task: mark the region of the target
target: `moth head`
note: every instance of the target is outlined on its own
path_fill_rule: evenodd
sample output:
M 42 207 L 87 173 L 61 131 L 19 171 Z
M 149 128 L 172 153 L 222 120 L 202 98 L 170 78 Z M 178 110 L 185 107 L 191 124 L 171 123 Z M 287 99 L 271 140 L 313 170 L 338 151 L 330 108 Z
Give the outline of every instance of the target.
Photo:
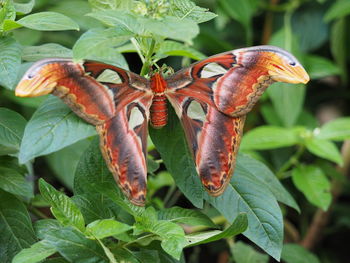
M 250 60 L 245 60 L 252 64 L 258 66 L 267 71 L 268 75 L 276 82 L 283 82 L 296 84 L 301 83 L 306 84 L 310 79 L 307 73 L 303 67 L 297 59 L 293 55 L 286 51 L 280 48 L 274 46 L 270 46 L 264 45 L 265 46 L 260 46 L 242 49 L 240 51 L 245 53 L 247 57 L 251 57 Z

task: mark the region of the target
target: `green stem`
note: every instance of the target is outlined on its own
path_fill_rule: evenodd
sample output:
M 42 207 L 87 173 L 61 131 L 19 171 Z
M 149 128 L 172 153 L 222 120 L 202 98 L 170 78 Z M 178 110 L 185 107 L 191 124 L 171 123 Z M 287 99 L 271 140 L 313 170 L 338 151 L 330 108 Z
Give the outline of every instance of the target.
M 305 150 L 305 147 L 302 145 L 300 145 L 296 153 L 291 157 L 290 158 L 279 170 L 276 175 L 279 179 L 282 179 L 283 177 L 283 173 L 288 170 L 294 165 L 296 165 L 299 161 L 300 157 L 301 157 Z
M 138 238 L 138 239 L 131 241 L 122 245 L 123 248 L 124 246 L 124 248 L 134 243 L 136 243 L 143 239 L 149 238 L 153 236 L 157 236 L 155 234 L 151 233 L 152 234 L 148 234 Z
M 285 48 L 287 51 L 291 51 L 292 47 L 292 38 L 293 40 L 292 31 L 292 26 L 291 19 L 292 21 L 292 16 L 294 12 L 300 5 L 300 0 L 292 0 L 288 3 L 290 4 L 284 16 L 285 35 Z
M 291 51 L 292 47 L 292 34 L 291 19 L 294 9 L 291 9 L 286 12 L 284 16 L 285 36 L 285 47 L 284 47 L 287 51 Z
M 39 210 L 34 207 L 28 207 L 28 210 L 37 216 L 43 219 L 48 219 L 51 218 L 47 216 Z
M 246 42 L 247 46 L 251 46 L 253 43 L 253 32 L 252 27 L 250 22 L 249 24 L 246 28 Z
M 145 61 L 145 59 L 143 55 L 142 56 L 142 52 L 139 44 L 135 38 L 131 38 L 131 41 L 133 45 L 134 45 L 137 52 L 143 64 Z
M 175 185 L 171 185 L 168 190 L 164 199 L 164 205 L 166 208 L 167 204 L 174 193 L 176 189 L 176 186 Z
M 149 72 L 150 68 L 151 65 L 152 67 L 152 60 L 151 60 L 154 50 L 155 44 L 155 40 L 153 39 L 152 38 L 150 47 L 146 56 L 145 59 L 143 66 L 142 66 L 140 75 L 143 76 L 144 76 Z

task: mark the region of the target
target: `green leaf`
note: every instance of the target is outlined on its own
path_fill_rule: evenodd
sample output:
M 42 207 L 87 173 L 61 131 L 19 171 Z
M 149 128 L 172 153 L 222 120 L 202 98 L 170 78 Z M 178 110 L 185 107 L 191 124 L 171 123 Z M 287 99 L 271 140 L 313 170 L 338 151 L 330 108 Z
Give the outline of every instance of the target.
M 40 262 L 44 259 L 52 255 L 58 251 L 50 245 L 45 239 L 34 244 L 29 248 L 24 249 L 19 252 L 13 259 L 12 263 L 35 263 Z
M 77 194 L 85 194 L 85 196 L 90 195 L 95 199 L 97 198 L 104 203 L 111 200 L 130 214 L 135 215 L 142 214 L 145 208 L 131 204 L 129 200 L 122 194 L 113 177 L 113 176 L 108 169 L 101 154 L 99 146 L 99 138 L 92 141 L 90 146 L 82 156 L 77 168 L 76 171 L 74 183 L 74 192 Z M 107 196 L 109 199 L 105 200 Z
M 161 246 L 164 250 L 168 254 L 179 260 L 183 249 L 188 243 L 185 237 L 184 230 L 178 225 L 172 222 L 164 220 L 158 220 L 156 211 L 153 207 L 149 207 L 141 215 L 136 218 L 137 222 L 135 225 L 136 227 L 136 233 L 143 231 L 153 233 L 159 236 L 161 240 Z
M 270 103 L 264 103 L 261 107 L 260 109 L 263 117 L 266 123 L 272 126 L 283 126 L 282 122 L 279 117 L 277 113 L 274 109 Z
M 58 191 L 53 187 L 47 183 L 43 179 L 39 179 L 39 188 L 42 195 L 45 200 L 50 203 L 52 212 L 57 219 L 64 225 L 76 226 L 79 230 L 84 231 L 85 225 L 84 219 L 78 207 L 71 201 L 69 197 Z
M 283 249 L 281 257 L 286 263 L 320 263 L 319 259 L 312 253 L 307 250 L 301 246 L 297 244 L 285 244 L 283 248 Z
M 292 20 L 292 26 L 291 30 L 294 35 L 293 41 L 297 42 L 298 48 L 302 51 L 306 53 L 321 47 L 328 40 L 329 34 L 329 24 L 325 23 L 323 17 L 325 12 L 325 8 L 319 5 L 315 4 L 313 5 L 305 5 L 301 8 L 297 8 L 293 13 Z M 283 27 L 286 28 L 286 26 Z
M 217 227 L 212 221 L 209 217 L 197 210 L 190 209 L 186 209 L 179 207 L 173 207 L 159 211 L 158 216 L 159 219 L 162 220 L 172 221 L 172 222 L 190 225 L 195 226 L 204 226 L 212 228 L 217 228 Z
M 294 168 L 292 172 L 292 176 L 293 182 L 298 189 L 305 195 L 309 202 L 321 208 L 326 211 L 330 205 L 332 197 L 330 191 L 331 186 L 329 181 L 321 169 L 316 166 L 308 165 L 299 165 L 298 167 Z
M 124 11 L 126 10 L 102 10 L 104 11 L 99 11 L 93 12 L 87 15 L 92 17 L 96 19 L 109 26 L 117 27 L 134 33 L 139 35 L 146 36 L 145 33 L 145 26 L 139 22 L 137 18 L 134 14 L 127 12 Z
M 109 202 L 99 194 L 96 194 L 91 193 L 87 194 L 83 194 L 75 195 L 72 197 L 72 201 L 78 206 L 82 213 L 87 224 L 88 223 L 89 223 L 99 219 L 105 219 L 113 217 L 113 214 L 109 207 L 112 207 L 111 202 Z
M 25 3 L 13 3 L 17 13 L 22 14 L 27 14 L 31 12 L 35 4 L 35 0 L 29 0 L 29 2 Z
M 90 141 L 86 139 L 80 141 L 65 148 L 59 151 L 53 153 L 45 157 L 48 161 L 50 166 L 55 173 L 59 180 L 63 182 L 69 189 L 73 189 L 74 177 L 75 173 L 79 160 L 83 153 L 87 149 L 88 145 L 89 147 Z
M 58 230 L 62 228 L 62 226 L 58 220 L 52 219 L 43 219 L 36 221 L 34 224 L 35 233 L 39 239 L 45 239 L 47 235 L 48 235 L 53 231 Z
M 85 31 L 91 28 L 94 28 L 101 27 L 100 23 L 99 23 L 94 19 L 90 17 L 86 16 L 86 14 L 91 12 L 91 8 L 87 0 L 71 0 L 69 1 L 59 1 L 55 3 L 55 5 L 49 7 L 48 11 L 51 11 L 63 14 L 75 21 L 79 25 L 80 29 L 84 30 Z
M 3 30 L 6 31 L 4 32 L 9 31 L 22 27 L 23 26 L 15 21 L 7 19 L 7 20 L 4 21 L 3 26 Z
M 23 106 L 28 107 L 31 109 L 35 109 L 39 107 L 44 101 L 46 98 L 47 100 L 47 96 L 33 97 L 19 97 L 15 96 L 14 92 L 9 90 L 3 90 L 3 91 L 2 95 L 7 99 L 15 103 Z M 26 68 L 28 66 L 32 65 L 32 63 L 23 63 L 21 66 L 21 73 L 18 75 L 21 76 L 23 75 L 25 71 L 24 70 L 22 74 L 22 67 L 23 69 Z
M 214 13 L 208 11 L 208 9 L 197 6 L 191 1 L 189 0 L 172 0 L 171 3 L 171 14 L 181 19 L 186 18 L 187 18 L 197 23 L 202 23 L 213 19 L 218 16 Z
M 222 7 L 231 17 L 239 22 L 244 26 L 246 27 L 246 28 L 250 26 L 252 18 L 257 9 L 258 5 L 258 1 L 254 0 L 220 0 L 220 3 Z
M 295 130 L 291 129 L 273 126 L 261 126 L 250 131 L 244 135 L 240 149 L 243 150 L 260 150 L 271 149 L 290 146 L 297 144 L 299 140 L 298 135 Z
M 48 259 L 47 259 L 42 263 L 68 263 L 70 262 L 66 260 L 62 257 L 53 257 Z
M 189 42 L 199 34 L 199 28 L 197 24 L 190 19 L 184 18 L 180 20 L 175 17 L 169 16 L 159 20 L 147 18 L 140 18 L 138 19 L 153 36 L 159 36 L 163 37 L 182 41 Z
M 329 22 L 334 19 L 343 17 L 349 14 L 350 14 L 350 1 L 348 0 L 338 0 L 328 9 L 326 14 L 325 15 L 324 20 L 327 22 Z
M 192 59 L 199 60 L 204 59 L 206 56 L 200 52 L 188 46 L 178 42 L 169 40 L 166 40 L 161 43 L 157 52 L 155 56 L 156 59 L 160 59 L 164 58 L 168 56 L 175 56 L 188 57 Z
M 120 248 L 114 248 L 112 251 L 113 254 L 115 258 L 118 263 L 120 262 L 131 263 L 144 263 L 142 260 L 138 261 L 134 254 L 128 249 L 126 248 L 122 248 L 118 247 Z
M 103 249 L 105 253 L 105 254 L 109 260 L 109 263 L 119 263 L 116 260 L 114 255 L 108 247 L 104 245 L 104 244 L 101 240 L 97 239 L 97 241 L 98 241 L 100 245 Z
M 304 57 L 304 65 L 307 70 L 308 74 L 310 75 L 311 79 L 316 79 L 334 75 L 339 75 L 341 71 L 340 70 L 338 66 L 337 66 L 331 61 L 323 57 L 312 55 L 308 55 Z
M 133 35 L 133 33 L 129 31 L 122 28 L 110 28 L 108 29 L 92 29 L 84 33 L 78 40 L 75 44 L 73 48 L 74 58 L 77 59 L 90 58 L 91 54 L 96 52 L 96 50 L 106 49 L 110 49 L 115 48 L 123 44 L 130 39 Z
M 128 9 L 132 6 L 132 2 L 128 0 L 88 0 L 89 3 L 92 8 L 96 10 L 109 10 L 124 9 Z
M 124 10 L 106 10 L 102 11 L 95 12 L 88 14 L 88 15 L 97 19 L 109 26 L 120 27 L 134 33 L 144 37 L 159 36 L 161 37 L 184 41 L 189 41 L 193 38 L 199 33 L 199 29 L 197 24 L 191 20 L 185 18 L 180 20 L 178 18 L 169 16 L 164 18 L 160 20 L 153 19 L 135 15 Z
M 8 0 L 4 0 L 1 2 L 0 15 L 0 30 L 3 29 L 3 22 L 7 20 L 14 20 L 16 17 L 16 12 L 13 1 Z
M 346 35 L 347 29 L 348 27 L 345 18 L 337 20 L 335 23 L 333 23 L 331 30 L 330 39 L 331 51 L 334 58 L 334 59 L 341 70 L 341 74 L 342 80 L 345 84 L 348 80 L 347 65 L 347 59 L 346 61 L 347 53 L 346 51 L 348 46 Z
M 289 127 L 293 126 L 296 122 L 302 110 L 303 105 L 304 101 L 305 89 L 305 85 L 301 84 L 276 83 L 270 86 L 267 91 L 268 94 L 271 99 L 276 112 L 283 123 L 285 127 Z
M 166 126 L 161 129 L 156 129 L 150 128 L 150 134 L 151 138 L 162 158 L 167 169 L 171 174 L 178 187 L 191 202 L 195 206 L 199 208 L 203 208 L 203 197 L 204 191 L 194 166 L 194 163 L 185 140 L 182 127 L 179 122 L 172 108 L 168 108 L 168 122 Z
M 51 12 L 39 12 L 34 14 L 28 15 L 15 22 L 21 25 L 28 28 L 36 30 L 45 31 L 49 31 L 72 30 L 79 30 L 79 26 L 70 18 L 59 13 Z
M 312 138 L 305 140 L 305 145 L 308 150 L 315 155 L 326 159 L 334 162 L 342 166 L 343 164 L 343 160 L 341 155 L 336 145 L 332 142 L 328 140 L 321 139 L 315 138 Z
M 266 188 L 270 190 L 278 201 L 293 208 L 300 213 L 300 209 L 292 196 L 290 195 L 277 178 L 265 164 L 257 160 L 252 158 L 247 155 L 239 154 L 237 160 L 236 173 L 249 177 L 254 178 L 265 185 Z
M 191 246 L 208 243 L 216 241 L 224 238 L 228 238 L 233 237 L 243 232 L 247 229 L 248 225 L 248 220 L 246 214 L 242 213 L 240 213 L 233 222 L 228 228 L 223 231 L 219 231 L 217 230 L 198 233 L 187 235 L 186 237 Z
M 11 37 L 0 37 L 0 51 L 1 49 L 0 56 L 0 86 L 10 89 L 14 89 L 13 88 L 16 83 L 17 75 L 19 70 L 21 59 L 20 61 L 21 53 L 21 46 Z
M 50 57 L 65 58 L 70 58 L 73 56 L 71 50 L 65 47 L 58 44 L 52 43 L 47 43 L 49 44 L 45 44 L 38 46 L 28 46 L 24 47 L 23 52 L 22 59 L 26 61 L 36 61 Z
M 221 213 L 230 221 L 233 221 L 241 211 L 248 214 L 249 229 L 243 233 L 245 235 L 272 256 L 278 259 L 282 250 L 283 229 L 282 214 L 275 198 L 265 184 L 261 183 L 254 178 L 246 177 L 246 174 L 242 175 L 236 173 L 233 177 L 231 183 L 220 197 L 209 197 L 204 191 L 199 179 L 191 156 L 188 150 L 181 126 L 173 111 L 169 109 L 169 117 L 167 126 L 159 130 L 151 129 L 150 132 L 152 140 L 160 153 L 165 164 L 168 170 L 172 175 L 177 185 L 180 189 L 191 202 L 198 207 L 202 204 L 204 197 Z
M 96 134 L 94 127 L 86 123 L 78 117 L 64 104 L 57 97 L 50 96 L 36 111 L 28 123 L 25 129 L 19 154 L 19 162 L 24 163 L 36 157 L 48 154 L 59 150 L 80 140 Z
M 154 160 L 149 157 L 151 156 L 147 156 L 147 161 L 146 159 L 147 165 L 147 173 L 154 174 L 154 172 L 155 172 L 159 169 L 160 165 L 159 163 Z
M 316 134 L 316 138 L 319 139 L 327 140 L 342 141 L 348 139 L 350 139 L 350 118 L 346 117 L 342 117 L 344 118 L 339 118 L 332 121 L 328 122 L 322 126 L 318 132 Z
M 98 220 L 91 223 L 86 227 L 86 233 L 98 239 L 102 239 L 106 237 L 110 237 L 111 236 L 120 234 L 132 229 L 132 227 L 126 224 L 117 221 L 112 219 L 105 219 L 101 220 Z
M 143 250 L 133 252 L 134 255 L 140 262 L 145 263 L 162 263 L 164 262 L 160 262 L 160 259 L 158 251 L 154 250 L 152 250 L 146 249 L 148 250 L 143 249 Z
M 0 154 L 15 153 L 19 150 L 20 144 L 23 136 L 25 125 L 26 127 L 26 121 L 21 115 L 14 111 L 10 110 L 6 108 L 0 108 L 0 144 L 1 148 L 0 150 Z
M 97 241 L 91 240 L 86 238 L 83 234 L 76 230 L 70 227 L 65 227 L 50 231 L 46 236 L 45 240 L 61 254 L 65 258 L 69 261 L 75 263 L 98 262 L 105 263 L 109 262 L 103 250 Z
M 301 84 L 280 83 L 276 83 L 267 88 L 267 93 L 271 100 L 275 110 L 280 119 L 284 125 L 284 126 L 289 127 L 293 126 L 297 120 L 302 110 L 305 94 L 305 85 Z M 289 48 L 291 53 L 297 57 L 300 57 L 299 43 L 297 42 L 297 38 L 293 36 L 291 37 L 286 33 L 286 29 L 284 27 L 282 30 L 278 31 L 273 35 L 269 44 L 283 48 Z
M 18 253 L 22 249 L 30 247 L 36 240 L 30 217 L 23 203 L 14 196 L 1 190 L 0 191 L 0 258 L 2 262 L 10 262 L 14 255 Z
M 268 263 L 269 259 L 268 255 L 263 254 L 256 251 L 255 249 L 248 245 L 240 241 L 234 244 L 232 250 L 233 257 L 235 261 L 235 263 Z
M 279 260 L 282 248 L 283 234 L 283 219 L 281 211 L 277 203 L 276 199 L 267 187 L 265 183 L 261 183 L 254 177 L 246 176 L 250 174 L 244 173 L 242 174 L 237 171 L 233 176 L 230 184 L 222 195 L 217 197 L 214 197 L 207 195 L 206 199 L 221 213 L 230 221 L 237 217 L 239 213 L 246 213 L 248 218 L 249 227 L 243 234 L 266 252 L 277 260 Z
M 175 184 L 173 178 L 170 173 L 164 170 L 165 171 L 158 172 L 156 176 L 150 176 L 149 175 L 147 184 L 148 188 L 148 195 L 152 197 L 157 191 L 163 187 L 168 186 L 172 186 Z
M 183 249 L 188 243 L 185 237 L 185 234 L 182 228 L 176 224 L 168 221 L 162 220 L 157 221 L 153 222 L 152 221 L 148 221 L 144 218 L 137 223 L 137 227 L 145 231 L 153 233 L 157 235 L 161 238 L 161 246 L 164 250 L 166 252 L 170 255 L 179 260 Z
M 0 165 L 0 188 L 7 192 L 17 195 L 25 196 L 26 197 L 31 198 L 35 195 L 33 195 L 33 190 L 30 183 L 26 181 L 24 177 L 19 173 L 15 170 L 9 168 L 1 167 Z

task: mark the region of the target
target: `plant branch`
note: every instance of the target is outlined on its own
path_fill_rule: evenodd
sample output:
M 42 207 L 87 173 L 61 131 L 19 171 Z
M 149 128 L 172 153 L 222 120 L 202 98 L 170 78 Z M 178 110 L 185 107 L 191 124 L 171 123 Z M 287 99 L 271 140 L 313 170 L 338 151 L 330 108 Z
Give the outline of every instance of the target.
M 291 157 L 290 158 L 279 170 L 276 174 L 276 175 L 279 179 L 283 178 L 283 173 L 288 170 L 294 165 L 298 163 L 300 158 L 304 152 L 305 151 L 305 147 L 303 145 L 299 145 L 297 152 Z
M 29 205 L 28 210 L 31 212 L 35 215 L 42 219 L 48 219 L 51 218 L 47 216 L 39 210 L 34 207 L 30 206 Z
M 145 59 L 143 55 L 139 44 L 135 38 L 131 38 L 131 41 L 135 48 L 143 64 L 145 61 Z
M 264 23 L 263 33 L 262 40 L 261 39 L 262 44 L 268 44 L 270 40 L 272 34 L 272 30 L 274 14 L 271 10 L 268 10 L 266 13 Z M 278 4 L 279 0 L 270 0 L 270 4 L 271 6 L 275 6 Z
M 155 40 L 153 39 L 152 38 L 150 47 L 146 56 L 145 59 L 144 63 L 141 69 L 140 75 L 143 76 L 145 76 L 149 71 L 151 65 L 152 67 L 152 60 L 151 60 L 154 50 L 155 44 Z

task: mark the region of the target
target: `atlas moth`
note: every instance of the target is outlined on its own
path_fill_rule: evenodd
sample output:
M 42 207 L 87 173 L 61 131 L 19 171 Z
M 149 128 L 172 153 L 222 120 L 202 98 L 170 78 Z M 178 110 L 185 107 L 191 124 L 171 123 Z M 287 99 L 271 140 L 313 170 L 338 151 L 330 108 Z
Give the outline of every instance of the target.
M 233 173 L 246 115 L 252 108 L 268 86 L 274 82 L 305 83 L 309 82 L 309 76 L 296 58 L 285 50 L 272 46 L 257 46 L 238 49 L 212 56 L 166 77 L 159 73 L 155 73 L 148 79 L 129 71 L 104 63 L 87 60 L 79 63 L 69 59 L 51 58 L 38 61 L 26 72 L 16 89 L 16 96 L 33 97 L 51 93 L 60 98 L 79 116 L 89 123 L 95 126 L 100 138 L 100 145 L 103 156 L 118 185 L 133 204 L 141 206 L 145 204 L 147 175 L 146 157 L 147 151 L 148 121 L 154 128 L 160 128 L 167 124 L 167 100 L 172 105 L 182 124 L 190 150 L 192 154 L 198 174 L 203 185 L 210 195 L 217 196 L 223 193 Z

